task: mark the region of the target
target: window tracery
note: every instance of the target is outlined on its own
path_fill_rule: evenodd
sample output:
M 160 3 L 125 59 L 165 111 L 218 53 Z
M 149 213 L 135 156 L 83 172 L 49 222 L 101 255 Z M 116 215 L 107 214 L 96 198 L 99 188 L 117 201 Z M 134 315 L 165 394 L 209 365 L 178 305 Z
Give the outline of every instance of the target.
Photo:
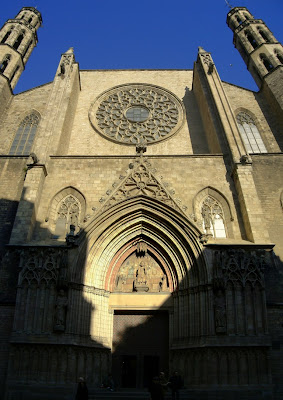
M 203 221 L 203 228 L 206 234 L 212 236 L 216 238 L 226 238 L 226 232 L 224 222 L 224 215 L 223 210 L 219 202 L 211 196 L 207 196 L 204 200 L 202 204 L 201 211 Z
M 266 153 L 267 151 L 256 125 L 254 121 L 250 115 L 244 112 L 240 112 L 236 117 L 239 130 L 245 145 L 248 153 Z
M 114 88 L 103 94 L 99 100 L 94 102 L 91 107 L 89 113 L 89 119 L 94 128 L 102 135 L 107 138 L 119 143 L 130 144 L 134 145 L 142 143 L 153 143 L 167 138 L 176 132 L 181 126 L 183 122 L 183 110 L 182 105 L 178 99 L 170 92 L 166 90 L 152 85 L 137 84 L 133 84 Z
M 22 121 L 17 131 L 9 153 L 11 155 L 26 155 L 30 154 L 33 143 L 38 125 L 40 121 L 40 117 L 38 113 L 33 112 L 25 117 Z
M 73 225 L 75 228 L 75 234 L 79 229 L 79 225 L 81 210 L 81 206 L 79 200 L 72 195 L 69 195 L 62 199 L 58 206 L 57 211 L 57 217 L 55 229 L 54 238 L 58 238 L 63 237 L 64 239 L 67 233 L 68 233 L 70 229 L 70 225 Z

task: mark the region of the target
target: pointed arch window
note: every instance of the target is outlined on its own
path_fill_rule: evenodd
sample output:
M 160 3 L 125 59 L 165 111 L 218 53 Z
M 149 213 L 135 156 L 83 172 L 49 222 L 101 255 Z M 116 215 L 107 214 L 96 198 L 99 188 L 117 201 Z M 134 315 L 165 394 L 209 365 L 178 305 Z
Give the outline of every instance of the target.
M 79 201 L 74 195 L 69 195 L 62 199 L 58 206 L 57 211 L 57 218 L 56 222 L 55 231 L 53 238 L 60 238 L 65 239 L 66 235 L 70 230 L 70 225 L 73 225 L 75 228 L 74 232 L 77 233 L 79 229 L 79 225 L 81 210 L 81 205 Z
M 18 49 L 24 38 L 24 36 L 25 32 L 23 31 L 17 38 L 13 45 L 13 47 L 16 51 Z
M 272 70 L 274 67 L 273 65 L 269 60 L 263 53 L 261 56 L 260 54 L 260 58 L 265 67 L 268 72 Z
M 259 31 L 259 33 L 263 39 L 264 40 L 268 43 L 270 42 L 268 37 L 266 33 L 261 29 L 257 30 Z
M 220 204 L 216 199 L 209 195 L 204 200 L 202 204 L 201 211 L 202 218 L 203 222 L 203 228 L 206 234 L 214 237 L 215 238 L 227 238 L 226 231 L 224 221 L 224 215 L 223 210 Z
M 0 65 L 0 72 L 3 74 L 7 67 L 11 59 L 11 55 L 9 54 L 5 55 L 5 56 L 1 64 Z
M 6 35 L 2 38 L 1 43 L 5 43 L 6 41 L 9 37 L 12 31 L 11 29 L 5 34 Z
M 236 19 L 239 24 L 242 24 L 243 21 L 242 20 L 239 16 L 236 16 Z
M 34 112 L 24 118 L 19 126 L 17 131 L 9 153 L 11 155 L 29 155 L 31 151 L 37 128 L 40 121 L 40 117 L 38 113 Z
M 258 47 L 258 44 L 252 34 L 248 32 L 246 32 L 246 36 L 248 40 L 252 46 L 253 48 L 254 49 Z
M 247 150 L 250 153 L 266 153 L 267 151 L 256 125 L 254 121 L 250 115 L 244 112 L 240 112 L 236 118 L 239 130 Z

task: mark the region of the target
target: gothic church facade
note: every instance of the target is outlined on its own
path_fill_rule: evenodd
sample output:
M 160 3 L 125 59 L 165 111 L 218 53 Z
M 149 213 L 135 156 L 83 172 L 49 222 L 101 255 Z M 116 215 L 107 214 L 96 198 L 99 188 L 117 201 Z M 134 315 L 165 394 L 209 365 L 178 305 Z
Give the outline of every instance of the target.
M 0 397 L 11 400 L 69 398 L 70 386 L 80 376 L 86 376 L 92 394 L 103 383 L 108 374 L 112 373 L 119 388 L 141 390 L 147 387 L 152 376 L 163 370 L 168 374 L 175 370 L 181 371 L 184 381 L 183 398 L 254 399 L 282 399 L 282 358 L 283 159 L 283 48 L 262 20 L 255 19 L 245 7 L 235 7 L 228 12 L 227 23 L 234 33 L 234 43 L 260 89 L 255 92 L 221 81 L 210 53 L 200 47 L 192 70 L 80 70 L 72 48 L 62 55 L 52 82 L 15 95 L 13 90 L 37 41 L 37 31 L 42 23 L 41 13 L 33 7 L 24 7 L 15 18 L 7 21 L 0 31 L 0 192 L 1 237 L 0 304 Z

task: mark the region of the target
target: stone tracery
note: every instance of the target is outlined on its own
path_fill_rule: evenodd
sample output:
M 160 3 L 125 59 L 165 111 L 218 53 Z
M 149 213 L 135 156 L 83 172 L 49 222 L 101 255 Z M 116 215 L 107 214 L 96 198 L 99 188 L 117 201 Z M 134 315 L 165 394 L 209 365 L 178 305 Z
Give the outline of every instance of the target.
M 119 88 L 116 88 L 105 94 L 99 104 L 94 103 L 91 108 L 89 114 L 90 120 L 94 127 L 103 135 L 113 140 L 127 144 L 151 143 L 162 140 L 176 132 L 179 128 L 182 122 L 182 115 L 183 113 L 181 104 L 176 97 L 169 92 L 163 89 L 148 85 L 139 85 L 126 85 Z M 128 111 L 133 108 L 140 108 L 144 110 L 147 117 L 137 121 L 127 117 Z

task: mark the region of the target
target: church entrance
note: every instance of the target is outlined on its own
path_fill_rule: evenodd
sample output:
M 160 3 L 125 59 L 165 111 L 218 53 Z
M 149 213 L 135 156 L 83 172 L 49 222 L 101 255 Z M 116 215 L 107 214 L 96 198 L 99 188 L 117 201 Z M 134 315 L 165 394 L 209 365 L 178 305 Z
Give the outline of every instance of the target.
M 116 383 L 119 387 L 126 388 L 147 388 L 152 378 L 163 370 L 168 371 L 169 343 L 168 311 L 132 311 L 116 310 L 114 313 L 113 336 L 113 346 L 112 369 L 113 376 Z

